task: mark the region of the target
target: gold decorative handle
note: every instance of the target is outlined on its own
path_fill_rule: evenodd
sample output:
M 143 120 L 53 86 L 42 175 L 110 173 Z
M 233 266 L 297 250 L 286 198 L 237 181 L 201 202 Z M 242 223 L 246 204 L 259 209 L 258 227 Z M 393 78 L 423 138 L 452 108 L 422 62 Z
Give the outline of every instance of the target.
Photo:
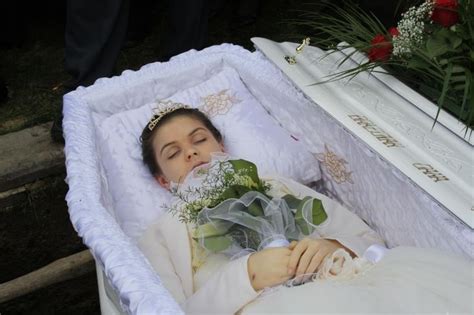
M 310 39 L 311 38 L 307 37 L 303 39 L 301 44 L 297 47 L 296 46 L 296 50 L 297 54 L 301 53 L 303 51 L 304 47 L 310 44 Z
M 307 37 L 302 40 L 301 44 L 296 47 L 296 54 L 300 54 L 303 51 L 304 47 L 309 45 L 310 43 L 310 39 L 311 38 Z M 297 63 L 295 55 L 291 56 L 288 55 L 284 56 L 285 60 L 291 65 L 293 65 Z
M 296 61 L 295 56 L 286 56 L 284 57 L 287 62 L 291 65 L 292 65 L 296 64 Z

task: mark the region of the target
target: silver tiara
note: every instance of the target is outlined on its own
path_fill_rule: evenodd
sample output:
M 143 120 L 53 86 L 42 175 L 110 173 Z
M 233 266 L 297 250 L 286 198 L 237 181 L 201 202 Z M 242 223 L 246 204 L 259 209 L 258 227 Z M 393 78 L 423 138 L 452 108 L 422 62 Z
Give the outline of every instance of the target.
M 153 109 L 154 114 L 147 125 L 149 130 L 152 131 L 160 120 L 165 116 L 179 109 L 188 109 L 191 107 L 190 106 L 180 103 L 174 102 L 170 100 L 161 100 L 157 102 L 157 107 Z

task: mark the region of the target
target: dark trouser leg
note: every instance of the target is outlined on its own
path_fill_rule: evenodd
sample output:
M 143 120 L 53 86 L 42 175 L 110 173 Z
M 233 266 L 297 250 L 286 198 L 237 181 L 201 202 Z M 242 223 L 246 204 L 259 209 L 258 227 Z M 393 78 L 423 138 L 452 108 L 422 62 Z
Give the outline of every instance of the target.
M 169 0 L 169 12 L 170 26 L 166 31 L 166 51 L 164 60 L 166 60 L 173 56 L 191 49 L 201 49 L 205 47 L 207 40 L 208 18 L 208 9 L 207 0 Z
M 129 5 L 129 0 L 68 0 L 67 5 L 67 18 L 65 38 L 66 45 L 65 49 L 66 69 L 73 77 L 73 88 L 80 85 L 86 86 L 92 84 L 97 79 L 101 77 L 110 77 L 113 73 L 114 67 L 124 41 L 127 28 Z
M 153 11 L 155 4 L 155 0 L 134 0 L 130 2 L 130 9 L 128 29 L 127 41 L 140 41 L 144 39 L 149 33 L 151 29 L 153 20 Z
M 129 0 L 67 0 L 67 16 L 65 36 L 65 69 L 73 78 L 72 83 L 67 87 L 66 92 L 79 86 L 87 86 L 93 84 L 97 78 L 112 76 L 116 62 L 125 39 L 127 29 L 129 9 Z M 60 112 L 53 123 L 50 133 L 54 142 L 64 142 L 62 131 L 62 116 Z
M 254 23 L 256 21 L 260 4 L 260 0 L 238 0 L 238 6 L 237 11 L 233 19 L 233 27 L 239 27 Z
M 0 3 L 0 47 L 12 48 L 20 46 L 26 38 L 27 34 L 27 24 L 28 18 L 24 9 L 22 9 L 21 4 L 15 1 L 9 0 L 2 0 Z

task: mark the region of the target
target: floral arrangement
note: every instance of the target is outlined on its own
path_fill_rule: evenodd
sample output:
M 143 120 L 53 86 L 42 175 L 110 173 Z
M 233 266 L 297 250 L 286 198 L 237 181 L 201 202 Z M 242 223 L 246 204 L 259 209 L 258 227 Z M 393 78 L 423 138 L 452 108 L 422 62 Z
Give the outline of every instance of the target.
M 256 166 L 252 163 L 244 160 L 230 160 L 226 161 L 217 161 L 211 165 L 198 168 L 193 176 L 202 178 L 197 185 L 188 185 L 184 188 L 178 185 L 172 189 L 172 193 L 178 198 L 169 209 L 176 214 L 181 222 L 197 224 L 200 211 L 204 208 L 213 208 L 228 198 L 235 197 L 251 190 L 260 192 L 265 194 L 268 191 L 269 187 L 266 183 L 258 178 Z
M 318 45 L 336 51 L 343 51 L 350 46 L 367 54 L 368 60 L 354 68 L 333 74 L 325 82 L 353 76 L 362 71 L 378 71 L 380 66 L 412 87 L 438 105 L 438 113 L 435 119 L 435 123 L 442 107 L 468 127 L 474 127 L 474 0 L 426 0 L 424 1 L 410 1 L 411 7 L 402 14 L 397 26 L 386 29 L 376 17 L 365 12 L 353 4 L 347 4 L 343 7 L 328 5 L 333 9 L 330 14 L 324 15 L 313 13 L 306 13 L 305 24 L 315 31 Z M 348 45 L 334 45 L 339 42 L 344 42 Z M 346 49 L 345 53 L 349 58 L 354 52 L 348 54 Z
M 312 232 L 315 225 L 319 225 L 326 220 L 327 216 L 321 201 L 310 197 L 299 199 L 291 195 L 276 199 L 269 196 L 270 186 L 260 179 L 255 164 L 241 159 L 235 160 L 219 157 L 206 164 L 198 167 L 190 173 L 182 184 L 176 186 L 172 189 L 175 199 L 169 208 L 172 213 L 178 216 L 179 220 L 192 226 L 192 237 L 207 250 L 214 252 L 222 252 L 232 255 L 238 254 L 243 250 L 258 250 L 262 248 L 289 245 L 289 240 L 297 240 L 301 234 L 308 235 Z

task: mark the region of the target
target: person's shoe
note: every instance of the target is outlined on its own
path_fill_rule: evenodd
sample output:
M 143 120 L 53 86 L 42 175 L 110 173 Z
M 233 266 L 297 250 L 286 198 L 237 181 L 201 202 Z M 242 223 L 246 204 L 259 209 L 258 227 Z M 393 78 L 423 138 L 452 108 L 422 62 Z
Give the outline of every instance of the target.
M 56 143 L 63 144 L 65 144 L 64 135 L 63 137 L 62 120 L 62 115 L 58 118 L 54 119 L 50 132 L 52 141 Z

